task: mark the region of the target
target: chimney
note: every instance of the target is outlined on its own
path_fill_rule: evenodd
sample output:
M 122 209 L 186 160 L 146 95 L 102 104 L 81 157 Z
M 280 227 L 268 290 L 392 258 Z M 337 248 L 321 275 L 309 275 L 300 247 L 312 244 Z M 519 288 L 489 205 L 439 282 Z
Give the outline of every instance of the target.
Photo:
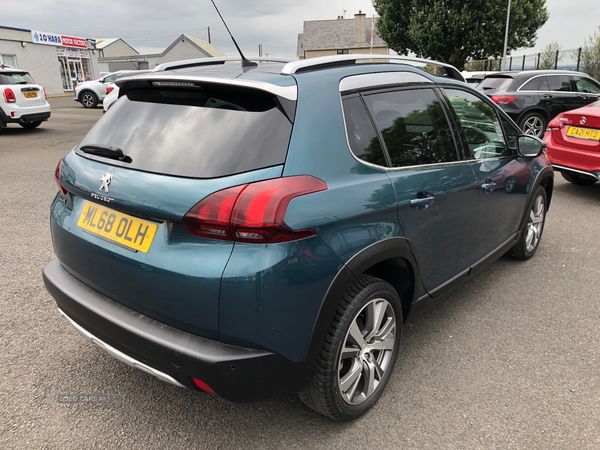
M 355 42 L 358 44 L 362 43 L 366 43 L 366 14 L 363 14 L 361 10 L 359 10 L 358 14 L 355 14 L 354 25 L 355 23 Z

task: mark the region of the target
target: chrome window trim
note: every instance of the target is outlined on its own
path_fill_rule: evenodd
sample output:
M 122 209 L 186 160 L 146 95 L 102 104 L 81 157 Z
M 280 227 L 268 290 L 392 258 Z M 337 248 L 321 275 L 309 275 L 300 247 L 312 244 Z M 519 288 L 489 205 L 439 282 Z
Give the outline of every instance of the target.
M 339 91 L 342 93 L 359 89 L 378 88 L 384 88 L 396 85 L 402 85 L 408 83 L 427 83 L 433 85 L 434 83 L 424 76 L 411 72 L 395 72 L 382 72 L 367 74 L 362 74 L 349 76 L 342 79 L 339 84 Z
M 88 340 L 105 351 L 111 356 L 132 367 L 143 371 L 158 378 L 162 381 L 172 384 L 179 387 L 186 387 L 172 377 L 141 362 L 125 354 L 106 343 L 82 327 L 73 320 L 59 308 L 58 309 L 59 313 L 66 318 L 69 323 L 82 335 Z
M 128 83 L 139 81 L 174 81 L 203 82 L 249 88 L 260 90 L 292 101 L 296 101 L 298 92 L 297 85 L 289 86 L 279 86 L 269 83 L 251 80 L 231 79 L 219 78 L 207 76 L 198 76 L 183 74 L 151 73 L 128 78 L 122 77 L 116 84 L 121 88 L 125 89 Z

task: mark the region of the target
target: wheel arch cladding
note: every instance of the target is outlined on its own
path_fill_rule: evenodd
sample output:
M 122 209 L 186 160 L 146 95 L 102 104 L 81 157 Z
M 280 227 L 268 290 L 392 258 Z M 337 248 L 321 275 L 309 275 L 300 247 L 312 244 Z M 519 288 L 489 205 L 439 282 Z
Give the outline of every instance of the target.
M 306 357 L 306 361 L 314 361 L 319 354 L 322 344 L 335 313 L 340 299 L 356 279 L 363 274 L 370 275 L 381 279 L 391 284 L 399 295 L 402 303 L 403 317 L 405 321 L 412 304 L 416 301 L 418 293 L 419 277 L 418 264 L 409 241 L 404 238 L 391 238 L 380 241 L 365 248 L 348 261 L 332 282 L 322 303 L 312 334 Z

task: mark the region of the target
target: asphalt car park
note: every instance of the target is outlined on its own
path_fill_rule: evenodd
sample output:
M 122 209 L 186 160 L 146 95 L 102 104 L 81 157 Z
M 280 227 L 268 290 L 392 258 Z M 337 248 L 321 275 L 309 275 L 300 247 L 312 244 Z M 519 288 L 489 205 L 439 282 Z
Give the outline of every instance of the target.
M 0 369 L 0 398 L 3 404 L 0 423 L 0 448 L 162 447 L 229 448 L 386 448 L 598 448 L 600 413 L 599 330 L 600 268 L 597 229 L 600 186 L 577 187 L 556 176 L 554 195 L 538 255 L 525 263 L 502 258 L 442 305 L 405 329 L 399 360 L 384 396 L 365 417 L 347 424 L 334 423 L 307 409 L 294 395 L 257 403 L 232 404 L 215 397 L 174 387 L 116 361 L 87 342 L 58 314 L 54 301 L 42 286 L 41 269 L 53 256 L 49 232 L 49 205 L 57 190 L 53 175 L 57 159 L 76 144 L 102 115 L 101 109 L 85 110 L 70 97 L 51 99 L 53 117 L 42 127 L 33 131 L 11 126 L 0 137 L 0 300 L 3 312 L 0 321 L 0 333 L 4 347 Z

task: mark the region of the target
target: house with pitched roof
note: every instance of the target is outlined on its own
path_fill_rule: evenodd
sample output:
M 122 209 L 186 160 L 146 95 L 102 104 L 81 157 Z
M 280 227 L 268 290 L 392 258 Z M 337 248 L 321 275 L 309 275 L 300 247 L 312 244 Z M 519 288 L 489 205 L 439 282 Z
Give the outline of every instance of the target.
M 346 19 L 341 16 L 333 20 L 304 21 L 303 30 L 298 36 L 297 56 L 301 59 L 330 55 L 360 53 L 389 54 L 389 48 L 386 43 L 378 34 L 375 25 L 379 17 L 368 18 L 360 11 L 351 19 Z
M 210 43 L 194 37 L 182 33 L 176 40 L 161 53 L 153 54 L 140 54 L 136 52 L 128 55 L 110 56 L 103 57 L 98 60 L 102 71 L 113 72 L 120 70 L 129 70 L 152 69 L 159 64 L 181 60 L 199 58 L 226 56 Z
M 102 38 L 100 39 L 96 39 L 96 45 L 95 47 L 98 52 L 100 58 L 109 57 L 123 56 L 127 56 L 135 54 L 139 54 L 139 52 L 121 38 Z

